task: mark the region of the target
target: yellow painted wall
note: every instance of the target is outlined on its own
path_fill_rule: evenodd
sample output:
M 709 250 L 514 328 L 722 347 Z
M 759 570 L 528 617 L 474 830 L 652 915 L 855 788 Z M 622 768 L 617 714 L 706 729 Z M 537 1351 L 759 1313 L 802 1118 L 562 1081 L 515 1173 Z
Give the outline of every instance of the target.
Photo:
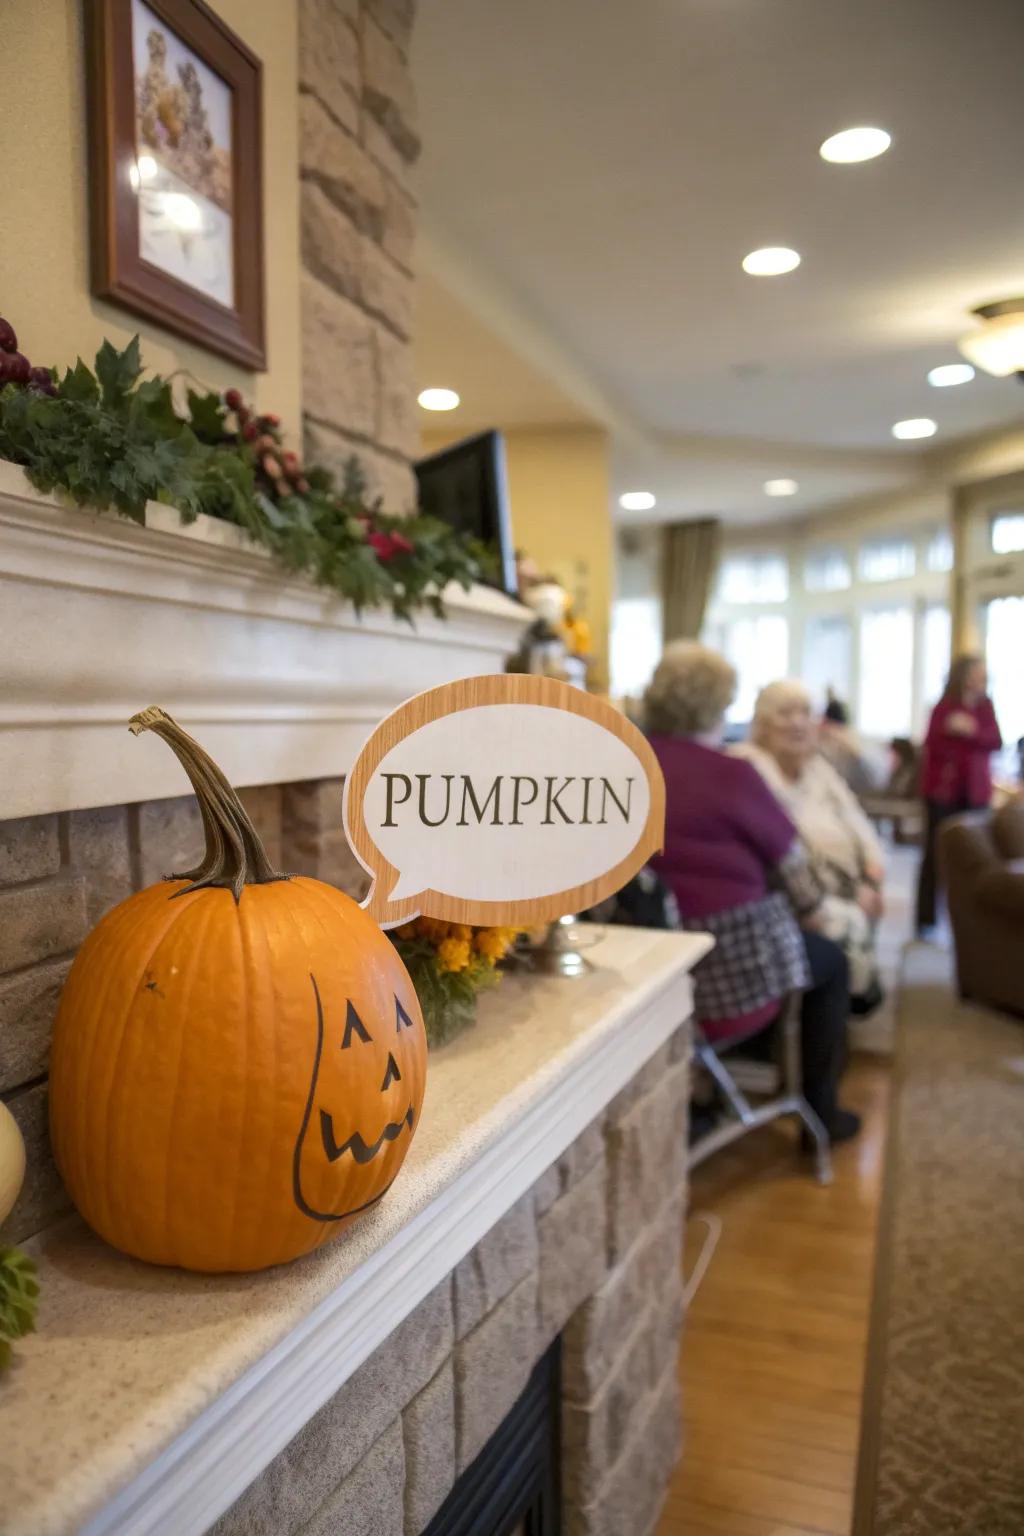
M 572 595 L 579 615 L 591 624 L 596 662 L 590 686 L 606 689 L 608 674 L 608 643 L 613 576 L 613 548 L 610 503 L 609 435 L 602 429 L 578 426 L 505 430 L 508 481 L 514 544 L 528 553 L 544 574 L 553 574 Z M 423 453 L 430 453 L 459 440 L 463 433 L 453 428 L 423 434 Z
M 89 362 L 105 336 L 121 346 L 138 330 L 147 369 L 167 373 L 183 367 L 210 388 L 241 387 L 261 408 L 278 412 L 296 441 L 300 431 L 300 377 L 297 56 L 297 0 L 252 5 L 251 0 L 213 0 L 213 7 L 262 60 L 264 100 L 264 210 L 269 372 L 257 376 L 119 307 L 93 299 L 89 290 L 88 190 L 83 6 L 80 0 L 4 0 L 0 5 L 0 59 L 3 63 L 3 88 L 0 92 L 0 156 L 3 210 L 0 226 L 0 312 L 15 326 L 21 348 L 35 364 L 64 366 L 80 353 Z

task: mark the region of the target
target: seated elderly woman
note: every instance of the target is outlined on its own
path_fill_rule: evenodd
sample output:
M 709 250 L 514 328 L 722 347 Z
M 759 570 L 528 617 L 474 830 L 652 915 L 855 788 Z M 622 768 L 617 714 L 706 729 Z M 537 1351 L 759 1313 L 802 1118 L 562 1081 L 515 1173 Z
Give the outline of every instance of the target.
M 651 863 L 676 898 L 683 928 L 712 932 L 717 946 L 697 968 L 695 1006 L 699 1021 L 710 1039 L 747 1035 L 775 1021 L 787 993 L 803 989 L 801 1029 L 805 1096 L 836 1142 L 850 1137 L 860 1128 L 858 1116 L 837 1106 L 837 1084 L 845 1057 L 845 1034 L 849 1003 L 847 963 L 840 947 L 814 930 L 822 896 L 793 825 L 752 766 L 720 751 L 725 711 L 735 692 L 736 674 L 724 658 L 697 643 L 677 642 L 667 648 L 644 697 L 646 726 L 666 782 L 665 851 Z
M 841 945 L 848 959 L 854 1012 L 866 1012 L 882 998 L 874 947 L 876 927 L 882 912 L 883 850 L 875 831 L 847 784 L 818 750 L 817 731 L 809 692 L 801 682 L 787 680 L 767 685 L 757 697 L 750 741 L 732 749 L 734 754 L 752 763 L 796 826 L 825 894 L 820 916 L 820 931 Z

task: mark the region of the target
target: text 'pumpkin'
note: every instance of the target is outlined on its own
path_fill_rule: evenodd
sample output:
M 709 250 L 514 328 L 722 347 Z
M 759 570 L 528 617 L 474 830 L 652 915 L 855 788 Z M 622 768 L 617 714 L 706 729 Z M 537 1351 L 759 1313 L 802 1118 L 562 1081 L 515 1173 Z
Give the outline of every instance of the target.
M 329 884 L 275 873 L 239 799 L 215 764 L 162 710 L 149 709 L 132 718 L 132 731 L 153 730 L 172 747 L 184 766 L 199 801 L 208 846 L 200 867 L 131 896 L 104 917 L 79 950 L 64 990 L 54 1030 L 50 1087 L 51 1134 L 56 1161 L 76 1205 L 88 1223 L 113 1245 L 141 1259 L 205 1271 L 249 1271 L 291 1260 L 331 1237 L 388 1191 L 401 1166 L 418 1123 L 425 1083 L 427 1049 L 421 1013 L 410 978 L 389 940 L 354 901 Z

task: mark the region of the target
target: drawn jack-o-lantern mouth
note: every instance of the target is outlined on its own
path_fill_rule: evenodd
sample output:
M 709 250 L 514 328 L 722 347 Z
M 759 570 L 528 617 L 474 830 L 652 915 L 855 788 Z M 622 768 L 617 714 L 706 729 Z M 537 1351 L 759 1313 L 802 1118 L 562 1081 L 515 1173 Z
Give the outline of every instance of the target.
M 381 1130 L 369 1141 L 358 1127 L 339 1139 L 338 1124 L 342 1111 L 318 1107 L 319 1143 L 308 1135 L 320 1084 L 325 1041 L 325 1022 L 323 1005 L 315 977 L 310 976 L 316 1007 L 317 1037 L 309 1091 L 293 1156 L 293 1191 L 295 1202 L 305 1215 L 322 1222 L 342 1221 L 371 1207 L 385 1195 L 398 1169 L 369 1200 L 329 1210 L 321 1209 L 316 1201 L 303 1193 L 304 1166 L 308 1175 L 320 1154 L 323 1160 L 316 1171 L 316 1185 L 323 1187 L 322 1175 L 325 1168 L 335 1168 L 341 1173 L 367 1167 L 384 1158 L 390 1146 L 404 1134 L 411 1135 L 415 1121 L 415 1109 L 410 1102 L 397 1119 L 386 1120 Z M 340 1049 L 346 1051 L 359 1044 L 372 1046 L 372 1036 L 350 999 Z M 379 1092 L 389 1096 L 394 1086 L 404 1080 L 395 1052 L 389 1050 Z M 399 1035 L 414 1023 L 399 999 L 395 997 L 395 1029 Z
M 348 1151 L 360 1166 L 372 1162 L 386 1143 L 394 1141 L 405 1128 L 413 1129 L 414 1112 L 411 1106 L 400 1120 L 386 1125 L 375 1142 L 368 1145 L 357 1130 L 339 1146 L 335 1140 L 333 1117 L 328 1111 L 320 1110 L 321 1135 L 325 1153 L 329 1162 L 334 1162 Z

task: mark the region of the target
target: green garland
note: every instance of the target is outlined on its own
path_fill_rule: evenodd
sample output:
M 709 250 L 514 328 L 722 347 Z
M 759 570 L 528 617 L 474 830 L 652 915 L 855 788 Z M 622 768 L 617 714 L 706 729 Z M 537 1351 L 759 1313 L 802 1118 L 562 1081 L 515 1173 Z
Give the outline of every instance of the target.
M 0 1371 L 10 1364 L 12 1352 L 12 1342 L 34 1330 L 39 1287 L 35 1278 L 36 1268 L 34 1262 L 16 1248 L 0 1246 Z
M 158 376 L 144 380 L 137 336 L 120 352 L 105 340 L 91 371 L 81 359 L 58 378 L 56 371 L 34 369 L 32 382 L 8 382 L 0 391 L 0 457 L 23 466 L 33 484 L 43 492 L 61 491 L 83 506 L 110 507 L 141 523 L 147 499 L 175 506 L 186 523 L 203 514 L 237 524 L 286 567 L 338 592 L 358 609 L 389 604 L 396 615 L 408 619 L 419 606 L 444 614 L 440 593 L 450 580 L 466 588 L 491 571 L 491 555 L 483 545 L 460 536 L 446 524 L 427 516 L 393 517 L 366 501 L 365 480 L 356 458 L 349 461 L 340 486 L 327 469 L 299 465 L 296 455 L 282 451 L 279 418 L 247 410 L 236 390 L 223 396 L 189 389 L 185 416 L 175 407 L 171 380 Z

